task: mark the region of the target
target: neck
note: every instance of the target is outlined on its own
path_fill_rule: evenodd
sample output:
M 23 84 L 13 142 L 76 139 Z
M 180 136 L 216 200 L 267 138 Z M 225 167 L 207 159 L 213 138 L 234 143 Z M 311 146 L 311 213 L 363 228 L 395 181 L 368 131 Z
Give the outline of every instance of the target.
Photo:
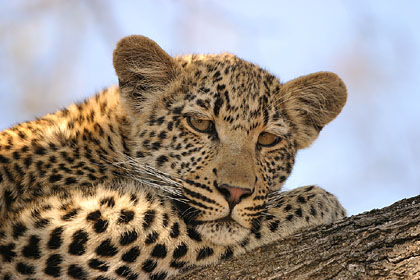
M 41 195 L 46 196 L 52 191 L 65 190 L 74 186 L 88 186 L 112 180 L 123 174 L 112 163 L 123 161 L 124 154 L 130 155 L 129 134 L 130 122 L 120 104 L 118 89 L 113 87 L 83 102 L 37 120 L 20 124 L 0 133 L 0 212 L 15 207 L 19 207 L 19 202 L 30 201 Z

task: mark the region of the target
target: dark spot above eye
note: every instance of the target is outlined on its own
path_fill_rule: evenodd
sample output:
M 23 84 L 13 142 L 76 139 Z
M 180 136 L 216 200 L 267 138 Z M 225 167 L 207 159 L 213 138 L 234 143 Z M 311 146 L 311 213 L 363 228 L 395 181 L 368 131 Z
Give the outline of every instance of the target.
M 218 98 L 217 96 L 215 103 L 214 101 L 213 112 L 216 117 L 220 114 L 219 113 L 221 108 L 224 102 L 224 100 L 219 96 Z
M 197 105 L 205 109 L 207 109 L 207 105 L 205 104 L 203 100 L 199 99 L 197 99 L 196 102 Z

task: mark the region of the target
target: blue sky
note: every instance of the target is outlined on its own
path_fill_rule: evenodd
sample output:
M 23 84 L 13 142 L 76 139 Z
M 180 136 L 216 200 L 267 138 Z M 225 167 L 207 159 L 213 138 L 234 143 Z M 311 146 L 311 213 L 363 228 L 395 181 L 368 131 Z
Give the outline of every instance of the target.
M 154 39 L 171 55 L 193 53 L 216 53 L 228 51 L 262 66 L 284 81 L 309 73 L 324 70 L 337 72 L 346 83 L 349 91 L 348 103 L 340 116 L 323 130 L 318 140 L 309 148 L 299 153 L 294 170 L 286 185 L 286 189 L 309 184 L 318 184 L 337 195 L 350 214 L 386 206 L 399 199 L 420 194 L 420 91 L 419 86 L 420 60 L 420 18 L 420 2 L 414 1 L 187 1 L 75 1 L 12 1 L 0 0 L 2 7 L 0 14 L 0 116 L 0 129 L 7 128 L 15 123 L 48 113 L 82 99 L 117 81 L 112 65 L 112 51 L 118 39 L 128 34 L 142 34 Z

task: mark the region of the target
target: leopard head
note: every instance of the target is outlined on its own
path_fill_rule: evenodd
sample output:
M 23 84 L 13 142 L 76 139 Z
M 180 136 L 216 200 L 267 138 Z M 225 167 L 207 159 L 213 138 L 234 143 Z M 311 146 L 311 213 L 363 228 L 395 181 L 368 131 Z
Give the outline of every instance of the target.
M 131 117 L 133 125 L 131 139 L 135 157 L 139 160 L 182 180 L 182 192 L 187 201 L 185 216 L 191 217 L 191 222 L 204 237 L 218 244 L 235 244 L 250 234 L 265 210 L 269 193 L 279 190 L 291 172 L 297 151 L 310 145 L 317 137 L 322 128 L 339 114 L 346 101 L 346 88 L 341 79 L 335 74 L 328 72 L 318 72 L 283 83 L 266 71 L 231 54 L 209 55 L 194 55 L 171 57 L 154 42 L 146 37 L 133 35 L 122 39 L 114 52 L 114 66 L 119 79 L 119 88 L 123 105 Z

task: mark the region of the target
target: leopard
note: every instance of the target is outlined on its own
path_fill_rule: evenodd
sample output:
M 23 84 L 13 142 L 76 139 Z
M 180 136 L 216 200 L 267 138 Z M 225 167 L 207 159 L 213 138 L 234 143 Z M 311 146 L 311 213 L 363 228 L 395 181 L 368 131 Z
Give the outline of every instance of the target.
M 34 120 L 18 124 L 0 133 L 0 279 L 110 279 L 169 279 L 194 267 L 212 265 L 274 242 L 305 228 L 332 223 L 346 217 L 346 211 L 334 195 L 314 184 L 285 191 L 281 190 L 294 165 L 297 152 L 310 146 L 322 129 L 340 113 L 348 97 L 345 83 L 333 72 L 319 72 L 302 76 L 284 83 L 263 68 L 229 53 L 215 54 L 171 56 L 152 40 L 144 36 L 129 35 L 118 42 L 113 54 L 113 62 L 119 85 L 112 86 L 81 102 Z

